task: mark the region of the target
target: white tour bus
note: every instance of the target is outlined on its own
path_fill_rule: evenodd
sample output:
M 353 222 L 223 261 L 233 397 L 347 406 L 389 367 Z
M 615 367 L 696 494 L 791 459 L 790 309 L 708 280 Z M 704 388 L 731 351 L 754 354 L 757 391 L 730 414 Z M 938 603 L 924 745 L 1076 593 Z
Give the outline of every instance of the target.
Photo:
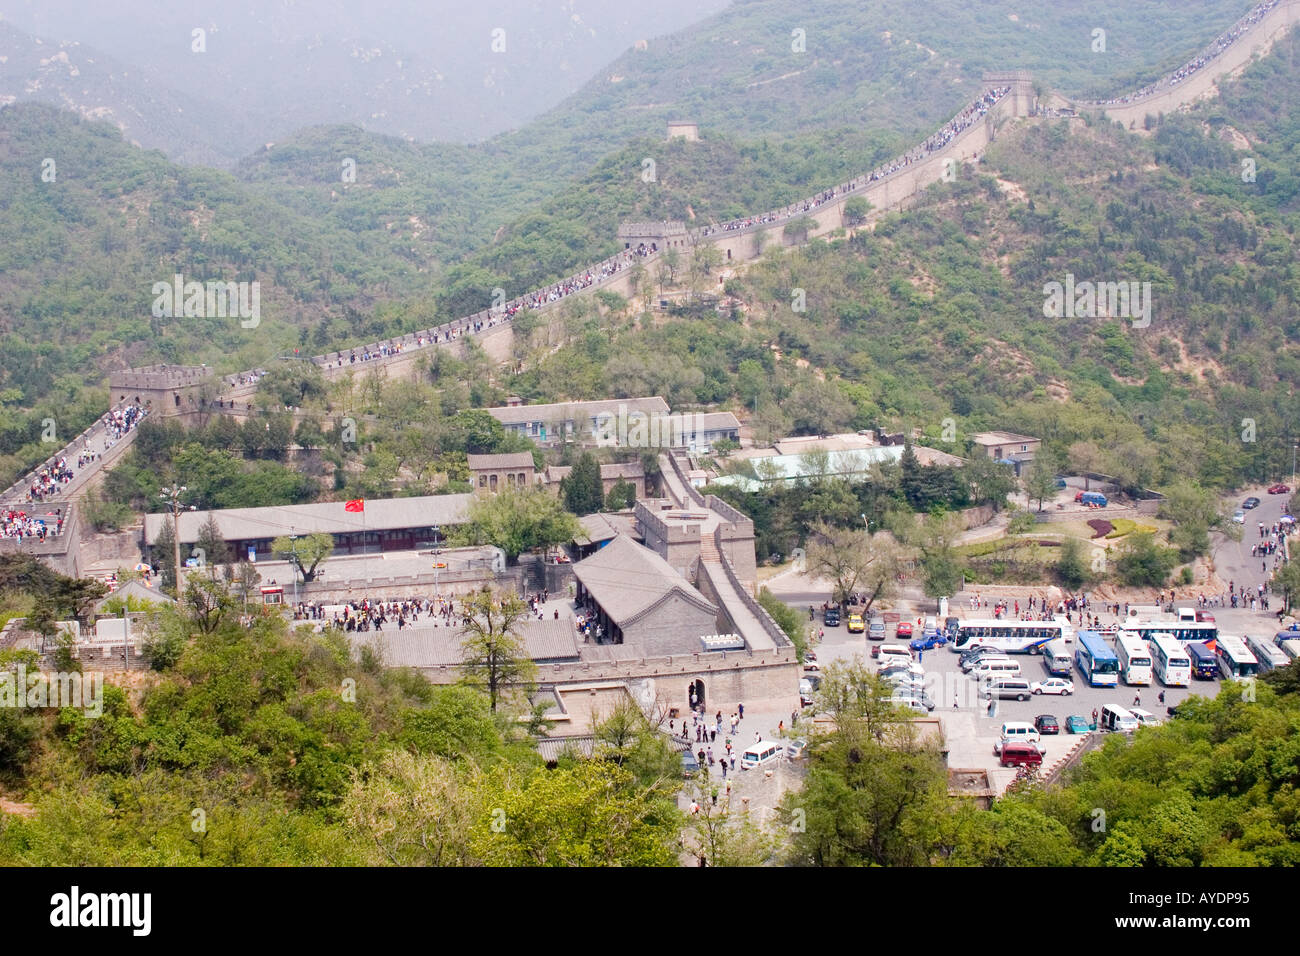
M 1253 653 L 1259 663 L 1261 672 L 1266 672 L 1278 668 L 1286 668 L 1290 663 L 1290 659 L 1278 646 L 1267 640 L 1259 637 L 1247 636 L 1246 641 L 1247 648 Z
M 1181 687 L 1188 686 L 1191 679 L 1191 664 L 1190 657 L 1183 644 L 1168 634 L 1154 634 L 1148 643 L 1152 653 L 1153 671 L 1156 677 L 1166 686 Z
M 1054 640 L 1068 642 L 1073 640 L 1073 628 L 1063 616 L 1050 621 L 1030 621 L 987 619 L 977 619 L 965 620 L 959 623 L 956 637 L 950 646 L 953 651 L 958 652 L 981 646 L 988 646 L 1007 653 L 1035 653 Z
M 1220 634 L 1217 640 L 1216 654 L 1221 674 L 1224 680 L 1253 678 L 1259 673 L 1259 663 L 1241 638 L 1231 635 Z
M 1150 685 L 1152 678 L 1152 655 L 1147 643 L 1134 632 L 1129 630 L 1119 630 L 1116 639 L 1116 653 L 1119 661 L 1120 671 L 1126 684 L 1131 685 Z

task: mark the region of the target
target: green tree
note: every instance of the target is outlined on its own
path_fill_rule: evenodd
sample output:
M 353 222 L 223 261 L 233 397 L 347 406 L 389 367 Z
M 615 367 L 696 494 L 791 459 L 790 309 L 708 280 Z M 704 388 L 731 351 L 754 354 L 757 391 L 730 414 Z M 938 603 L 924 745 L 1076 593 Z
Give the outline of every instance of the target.
M 1084 585 L 1090 577 L 1089 568 L 1084 557 L 1082 544 L 1076 539 L 1068 537 L 1062 541 L 1056 568 L 1057 577 L 1064 586 L 1072 590 L 1076 590 Z
M 600 511 L 605 499 L 602 484 L 599 464 L 594 455 L 589 452 L 583 452 L 576 460 L 569 475 L 562 479 L 560 484 L 566 510 L 578 516 L 584 516 Z
M 939 822 L 947 812 L 947 772 L 937 746 L 921 742 L 914 724 L 888 702 L 888 691 L 860 659 L 848 665 L 837 662 L 826 668 L 818 695 L 819 711 L 834 717 L 833 731 L 816 734 L 809 749 L 809 769 L 803 790 L 786 795 L 778 811 L 787 826 L 800 818 L 802 832 L 795 828 L 789 852 L 790 862 L 807 865 L 928 865 L 937 851 Z
M 833 585 L 832 596 L 836 603 L 845 603 L 851 594 L 861 591 L 867 595 L 867 610 L 881 597 L 888 597 L 897 582 L 902 556 L 900 547 L 891 532 L 881 531 L 870 535 L 856 528 L 835 528 L 823 522 L 812 527 L 807 552 L 807 569 L 813 575 L 829 579 Z
M 313 533 L 305 536 L 279 536 L 272 541 L 272 552 L 289 560 L 296 570 L 302 574 L 304 582 L 313 582 L 319 565 L 333 553 L 333 536 L 326 533 Z
M 214 514 L 210 513 L 200 528 L 197 537 L 195 546 L 202 554 L 203 566 L 207 568 L 210 575 L 215 575 L 217 567 L 228 562 L 229 558 L 229 549 L 226 542 L 221 533 Z
M 490 544 L 503 550 L 512 563 L 524 552 L 570 542 L 582 530 L 576 518 L 564 510 L 556 496 L 542 488 L 530 486 L 523 489 L 506 489 L 495 494 L 476 497 L 470 505 L 466 524 L 452 531 L 451 538 L 461 545 Z
M 842 224 L 847 227 L 856 226 L 866 221 L 872 208 L 871 204 L 863 197 L 857 196 L 847 199 L 842 208 Z
M 611 487 L 605 501 L 605 510 L 610 511 L 618 511 L 630 509 L 636 504 L 636 487 L 629 481 L 620 477 Z
M 509 593 L 496 593 L 486 588 L 461 600 L 466 620 L 462 627 L 463 672 L 467 683 L 484 688 L 488 694 L 491 711 L 495 713 L 502 698 L 509 690 L 527 684 L 536 673 L 536 666 L 528 654 L 518 627 L 528 616 L 528 606 L 516 595 Z
M 1045 454 L 1040 452 L 1031 463 L 1024 481 L 1025 491 L 1028 500 L 1037 502 L 1037 510 L 1042 512 L 1044 500 L 1055 497 L 1057 491 L 1056 478 L 1058 470 L 1056 462 Z
M 1126 585 L 1138 587 L 1162 587 L 1166 582 L 1170 573 L 1177 562 L 1177 555 L 1173 550 L 1158 546 L 1152 533 L 1135 533 L 1130 535 L 1124 551 L 1117 562 L 1116 567 L 1121 580 Z
M 610 761 L 582 760 L 555 770 L 536 769 L 525 771 L 503 765 L 488 772 L 479 791 L 479 811 L 470 832 L 470 845 L 478 859 L 491 866 L 675 866 L 681 816 L 669 797 L 669 788 L 638 785 L 631 773 Z

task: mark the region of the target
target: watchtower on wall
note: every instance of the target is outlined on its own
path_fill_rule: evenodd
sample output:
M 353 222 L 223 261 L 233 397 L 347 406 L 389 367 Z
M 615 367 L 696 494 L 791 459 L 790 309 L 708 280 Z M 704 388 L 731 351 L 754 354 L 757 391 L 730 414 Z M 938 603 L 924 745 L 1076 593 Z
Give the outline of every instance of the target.
M 695 142 L 699 140 L 699 131 L 698 126 L 695 122 L 677 121 L 670 121 L 667 125 L 667 139 L 682 138 L 689 142 Z
M 196 414 L 202 409 L 206 391 L 210 391 L 214 381 L 214 370 L 206 366 L 180 366 L 163 364 L 112 372 L 109 377 L 111 403 L 115 405 L 122 402 L 138 403 L 150 409 L 152 415 L 160 417 L 176 417 Z
M 1005 106 L 1014 116 L 1029 116 L 1033 114 L 1036 100 L 1032 77 L 1028 71 L 1023 70 L 990 71 L 983 74 L 983 82 L 987 88 L 1010 87 L 1010 92 L 1004 99 Z
M 633 222 L 623 223 L 618 230 L 618 236 L 624 250 L 635 251 L 642 248 L 646 253 L 661 252 L 674 248 L 681 249 L 689 247 L 689 230 L 684 222 L 676 221 L 661 221 L 657 222 Z

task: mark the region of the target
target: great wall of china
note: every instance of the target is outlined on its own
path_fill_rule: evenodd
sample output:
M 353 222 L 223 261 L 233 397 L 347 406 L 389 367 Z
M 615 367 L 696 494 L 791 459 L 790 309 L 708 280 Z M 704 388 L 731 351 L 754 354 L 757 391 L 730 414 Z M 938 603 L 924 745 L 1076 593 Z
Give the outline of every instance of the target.
M 1024 71 L 986 73 L 982 96 L 958 117 L 991 98 L 986 108 L 936 148 L 826 190 L 805 201 L 731 224 L 687 228 L 683 223 L 627 223 L 618 231 L 625 250 L 564 280 L 464 318 L 388 340 L 372 342 L 310 358 L 329 380 L 354 372 L 377 371 L 392 378 L 414 374 L 431 348 L 459 349 L 472 338 L 495 363 L 510 359 L 515 342 L 510 318 L 522 309 L 547 309 L 571 296 L 605 289 L 630 296 L 635 263 L 650 266 L 672 247 L 688 253 L 702 242 L 716 247 L 728 263 L 755 260 L 764 247 L 796 245 L 784 230 L 794 219 L 806 220 L 801 242 L 822 237 L 845 227 L 845 204 L 859 196 L 871 205 L 867 221 L 911 204 L 931 185 L 952 177 L 955 170 L 982 157 L 1004 123 L 1048 112 L 1093 113 L 1140 132 L 1151 118 L 1186 108 L 1216 93 L 1218 81 L 1239 72 L 1300 20 L 1300 0 L 1272 0 L 1258 5 L 1218 39 L 1228 42 L 1201 52 L 1190 64 L 1203 61 L 1188 73 L 1186 66 L 1137 94 L 1101 103 L 1072 100 L 1057 93 L 1036 94 L 1031 76 Z M 192 420 L 211 413 L 247 416 L 255 410 L 256 381 L 262 370 L 219 376 L 212 369 L 181 366 L 154 366 L 110 375 L 110 405 L 139 402 L 155 416 Z M 94 439 L 95 425 L 0 495 L 0 506 L 23 508 L 23 492 L 37 472 L 62 456 L 74 457 Z M 73 481 L 71 498 L 86 488 L 101 468 L 121 455 L 135 435 L 133 430 Z M 635 253 L 639 244 L 646 247 L 646 255 Z M 0 551 L 13 542 L 0 542 Z

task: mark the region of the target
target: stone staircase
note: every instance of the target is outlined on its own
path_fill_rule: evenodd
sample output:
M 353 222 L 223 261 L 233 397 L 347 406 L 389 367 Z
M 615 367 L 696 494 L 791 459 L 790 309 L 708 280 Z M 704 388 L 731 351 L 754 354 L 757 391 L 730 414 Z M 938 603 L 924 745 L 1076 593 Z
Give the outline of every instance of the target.
M 701 561 L 708 564 L 721 565 L 721 557 L 717 548 L 716 543 L 712 534 L 701 534 L 700 539 L 700 551 Z

